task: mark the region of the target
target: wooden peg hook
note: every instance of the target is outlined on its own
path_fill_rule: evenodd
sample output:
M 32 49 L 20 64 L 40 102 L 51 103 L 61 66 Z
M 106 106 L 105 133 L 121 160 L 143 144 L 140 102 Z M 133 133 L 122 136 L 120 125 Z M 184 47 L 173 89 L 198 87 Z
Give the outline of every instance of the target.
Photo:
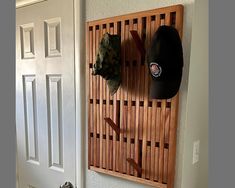
M 108 118 L 104 118 L 104 119 L 112 128 L 119 136 L 120 133 L 120 128 L 111 120 L 113 119 Z
M 131 163 L 129 164 L 132 165 L 135 170 L 137 170 L 139 176 L 140 174 L 141 176 L 142 170 L 142 168 L 136 163 L 134 159 L 130 158 L 127 158 L 127 162 Z
M 132 36 L 132 37 L 134 40 L 137 48 L 141 54 L 142 57 L 145 57 L 146 51 L 144 47 L 144 44 L 141 39 L 137 31 L 135 30 L 131 30 L 130 32 Z

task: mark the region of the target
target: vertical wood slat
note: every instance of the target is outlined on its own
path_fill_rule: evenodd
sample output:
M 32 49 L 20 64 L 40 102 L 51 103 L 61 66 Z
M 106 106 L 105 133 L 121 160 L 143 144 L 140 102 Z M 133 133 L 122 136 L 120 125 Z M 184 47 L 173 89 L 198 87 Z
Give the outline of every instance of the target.
M 130 71 L 132 67 L 131 64 L 131 58 L 130 60 L 131 54 L 130 56 L 131 49 L 131 45 L 130 41 L 131 37 L 129 32 L 130 30 L 130 20 L 126 20 L 129 22 L 125 25 L 126 30 L 127 40 L 127 49 L 126 47 L 127 53 L 127 60 L 126 64 L 127 70 L 127 103 L 128 107 L 127 114 L 127 158 L 131 158 L 131 113 L 132 111 L 131 106 L 131 102 L 132 96 L 130 90 L 132 86 L 131 87 L 131 82 L 132 78 L 131 75 L 131 71 Z M 130 169 L 131 167 L 129 163 L 127 163 L 127 174 L 130 174 Z
M 104 117 L 106 117 L 106 102 L 105 104 L 101 104 L 105 102 L 101 101 L 103 102 L 99 104 L 102 106 L 103 114 L 102 118 L 101 116 L 102 122 L 102 126 L 103 124 L 102 130 L 102 134 L 103 132 L 102 139 L 102 154 L 100 155 L 103 155 L 103 159 L 102 160 L 103 164 L 103 168 L 106 168 L 107 164 L 106 162 L 107 158 L 106 153 L 107 142 L 106 141 L 107 138 L 106 123 L 104 121 Z M 102 86 L 103 90 L 102 97 L 104 98 L 102 99 L 106 101 L 106 92 L 107 94 L 106 86 L 107 88 L 106 83 L 106 82 L 102 77 Z M 106 29 L 107 25 L 106 24 L 102 24 L 102 36 L 106 33 Z M 105 136 L 103 139 L 103 136 L 104 134 Z M 104 138 L 106 138 L 105 140 Z
M 136 77 L 134 84 L 136 83 L 136 88 L 135 92 L 136 96 L 136 110 L 134 116 L 136 119 L 135 126 L 134 139 L 135 137 L 134 144 L 135 145 L 134 152 L 134 160 L 138 162 L 139 162 L 139 124 L 140 126 L 139 117 L 139 102 L 140 96 L 139 98 L 140 86 L 139 88 L 140 80 L 140 71 L 141 57 L 139 53 L 137 55 L 136 62 L 136 66 L 135 64 L 136 70 Z M 140 36 L 140 19 L 137 19 L 137 23 L 134 23 L 133 29 L 137 31 L 139 34 Z M 134 173 L 135 176 L 138 176 L 138 172 L 136 170 Z M 135 49 L 136 51 L 136 48 Z
M 92 40 L 90 34 L 91 36 L 89 29 L 89 24 L 87 24 L 86 27 L 86 33 L 89 35 L 86 38 L 86 49 L 90 49 L 86 51 L 87 54 L 85 55 L 89 58 L 88 59 L 86 66 L 86 76 L 87 80 L 86 81 L 86 85 L 89 85 L 89 92 L 85 91 L 88 93 L 88 107 L 89 111 L 88 124 L 88 134 L 89 132 L 88 139 L 88 167 L 89 169 L 92 164 L 91 159 L 92 148 L 91 150 L 91 135 L 90 137 L 91 129 L 91 120 L 92 116 L 89 114 L 93 114 L 91 112 L 92 107 L 90 103 L 90 98 L 92 98 L 92 90 L 91 83 L 89 83 L 90 77 L 90 65 L 92 57 L 90 54 L 92 52 L 90 48 L 91 48 L 92 44 L 91 45 Z
M 87 55 L 88 59 L 87 70 L 87 79 L 94 80 L 87 83 L 89 87 L 89 110 L 88 129 L 89 135 L 88 139 L 89 151 L 88 156 L 89 167 L 93 165 L 92 170 L 104 168 L 108 171 L 123 174 L 131 175 L 129 179 L 135 180 L 137 173 L 126 161 L 128 157 L 133 158 L 136 162 L 140 164 L 142 171 L 141 182 L 152 183 L 153 186 L 157 182 L 157 187 L 166 188 L 173 188 L 176 142 L 176 129 L 178 109 L 178 97 L 166 101 L 162 100 L 151 100 L 148 96 L 148 92 L 150 80 L 146 63 L 142 61 L 130 35 L 129 30 L 133 29 L 137 31 L 143 40 L 145 30 L 146 32 L 145 48 L 149 45 L 154 32 L 160 25 L 174 25 L 182 37 L 182 24 L 183 10 L 182 6 L 173 6 L 165 8 L 157 9 L 130 15 L 101 20 L 88 23 L 87 28 L 88 38 L 92 40 L 87 42 Z M 122 74 L 122 82 L 120 88 L 114 96 L 110 96 L 108 88 L 104 80 L 99 77 L 95 78 L 91 74 L 90 62 L 94 65 L 97 51 L 98 43 L 105 30 L 111 33 L 120 33 L 122 42 Z M 120 126 L 120 134 L 118 139 L 116 134 L 103 120 L 104 117 L 109 117 Z M 144 18 L 146 18 L 146 28 L 142 27 Z M 118 22 L 121 23 L 121 30 L 117 29 Z M 129 24 L 125 25 L 125 20 L 129 20 Z M 104 24 L 107 24 L 106 29 L 102 28 Z M 161 20 L 159 15 L 164 15 Z M 132 21 L 137 18 L 137 23 Z M 92 26 L 92 32 L 88 29 Z M 97 24 L 100 28 L 95 29 Z M 129 66 L 125 66 L 127 62 Z
M 95 76 L 96 81 L 96 85 L 95 90 L 96 88 L 96 102 L 95 100 L 96 110 L 98 112 L 93 112 L 97 114 L 96 119 L 97 117 L 96 123 L 97 121 L 96 134 L 97 132 L 96 139 L 97 147 L 96 158 L 97 166 L 100 167 L 100 139 L 100 121 L 101 117 L 100 114 L 100 110 L 99 103 L 101 102 L 100 99 L 100 78 L 99 76 Z M 99 53 L 98 52 L 99 45 L 100 41 L 100 27 L 98 24 L 95 29 L 96 41 L 96 50 L 95 54 Z M 94 63 L 96 62 L 95 60 Z
M 176 146 L 176 138 L 177 130 L 178 112 L 179 94 L 179 92 L 172 98 L 171 103 L 171 117 L 170 121 L 169 140 L 169 150 L 168 169 L 168 188 L 173 188 L 174 186 L 175 167 Z M 178 6 L 176 9 L 176 13 L 175 28 L 177 29 L 182 41 L 183 27 L 183 6 Z
M 151 118 L 152 116 L 151 127 L 151 132 L 150 130 L 151 136 L 151 156 L 150 160 L 151 164 L 151 167 L 150 172 L 151 170 L 150 176 L 150 180 L 154 181 L 154 173 L 156 169 L 155 168 L 155 161 L 156 155 L 155 148 L 156 138 L 155 140 L 156 130 L 156 126 L 157 112 L 157 100 L 153 100 L 152 105 L 152 111 Z M 151 38 L 152 38 L 156 30 L 156 15 L 153 16 L 154 20 L 151 19 Z
M 176 141 L 177 123 L 178 105 L 179 95 L 178 93 L 172 100 L 171 107 L 171 115 L 169 135 L 169 149 L 168 156 L 169 154 L 168 163 L 168 172 L 167 176 L 168 180 L 168 188 L 173 188 L 174 184 L 175 166 L 176 145 Z
M 92 76 L 92 80 L 93 84 L 92 85 L 93 101 L 93 140 L 94 148 L 93 152 L 94 162 L 94 166 L 97 166 L 97 139 L 96 135 L 97 136 L 96 132 L 97 128 L 97 121 L 96 104 L 96 87 L 95 87 L 97 82 L 96 81 L 96 77 L 94 76 Z M 93 28 L 93 43 L 94 41 L 93 46 L 93 65 L 94 65 L 96 57 L 96 29 L 94 25 Z
M 106 155 L 105 153 L 106 157 L 105 156 L 106 160 L 106 169 L 109 170 L 109 151 L 110 153 L 109 145 L 110 147 L 109 138 L 109 127 L 108 123 L 105 123 L 106 129 Z M 110 103 L 109 94 L 109 90 L 107 84 L 105 84 L 106 86 L 106 116 L 107 118 L 110 117 L 109 110 L 109 101 Z M 109 32 L 109 24 L 107 24 L 106 27 L 106 31 Z
M 103 166 L 103 129 L 104 119 L 102 118 L 103 116 L 103 103 L 102 105 L 103 101 L 103 78 L 101 77 L 99 77 L 100 91 L 99 108 L 99 113 L 100 111 L 99 116 L 100 123 L 99 121 L 100 128 L 100 139 L 99 137 L 100 145 L 99 149 L 100 151 L 99 162 L 101 169 Z M 103 27 L 101 23 L 99 26 L 100 31 L 99 34 L 100 34 L 99 38 L 101 39 L 103 34 Z
M 124 90 L 122 85 L 121 87 L 121 91 L 120 108 L 120 131 L 121 129 L 120 138 L 120 145 L 119 164 L 120 170 L 119 168 L 120 173 L 123 173 L 123 158 L 124 152 L 122 152 L 122 151 L 124 147 L 124 142 L 123 144 L 124 136 L 124 117 Z M 125 72 L 124 59 L 125 61 L 125 52 L 124 43 L 125 39 L 124 35 L 125 35 L 124 25 L 124 21 L 122 21 L 121 24 L 121 66 L 122 64 L 121 69 L 122 83 L 124 82 Z
M 164 126 L 165 122 L 166 106 L 166 100 L 164 100 L 166 99 L 162 100 L 162 106 L 160 118 L 160 143 L 159 160 L 159 182 L 162 183 L 163 179 L 163 169 L 164 161 L 163 163 L 164 159 L 164 134 L 165 128 Z
M 164 147 L 164 157 L 163 162 L 164 166 L 163 171 L 163 183 L 167 183 L 168 177 L 166 176 L 168 176 L 167 172 L 168 174 L 168 153 L 169 155 L 168 149 L 165 149 Z
M 117 135 L 115 131 L 113 131 L 113 169 L 115 172 L 117 168 L 116 167 L 116 161 L 118 160 L 117 155 L 118 157 L 117 148 L 117 143 L 116 141 Z M 117 122 L 116 112 L 117 108 L 117 94 L 118 93 L 114 94 L 113 99 L 113 120 L 116 124 Z M 115 22 L 114 25 L 113 32 L 112 30 L 111 34 L 117 34 L 117 22 Z

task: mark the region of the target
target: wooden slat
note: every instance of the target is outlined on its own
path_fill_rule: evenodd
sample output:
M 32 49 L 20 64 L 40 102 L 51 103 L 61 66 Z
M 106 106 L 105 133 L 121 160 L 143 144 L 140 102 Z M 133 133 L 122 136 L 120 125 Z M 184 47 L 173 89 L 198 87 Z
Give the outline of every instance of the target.
M 139 118 L 139 104 L 140 94 L 139 96 L 140 88 L 139 86 L 140 82 L 140 71 L 141 55 L 138 53 L 136 57 L 136 66 L 135 68 L 136 72 L 135 83 L 134 83 L 136 87 L 135 89 L 136 99 L 136 110 L 134 115 L 136 123 L 135 124 L 135 130 L 134 134 L 135 142 L 134 155 L 134 159 L 138 164 L 140 156 L 139 155 L 139 123 L 140 125 Z M 137 30 L 137 34 L 140 35 L 140 28 L 139 30 L 140 24 L 140 20 L 142 19 L 137 19 L 137 23 L 134 23 L 133 28 L 136 32 Z M 141 175 L 141 172 L 135 171 L 134 174 L 136 176 Z M 135 50 L 136 52 L 136 47 Z
M 164 128 L 165 122 L 166 106 L 166 100 L 164 100 L 166 99 L 162 100 L 162 106 L 160 120 L 161 124 L 160 122 L 160 143 L 159 160 L 159 182 L 162 183 L 163 179 L 163 169 L 164 153 L 164 136 L 165 126 Z
M 109 143 L 110 130 L 109 126 L 106 122 L 106 169 L 109 170 L 110 158 L 110 141 Z M 110 117 L 110 110 L 109 106 L 110 102 L 110 96 L 109 98 L 110 94 L 109 89 L 106 83 L 106 117 Z M 106 26 L 106 30 L 109 34 L 109 24 L 107 24 Z
M 100 135 L 100 118 L 101 120 L 102 116 L 100 116 L 100 107 L 99 102 L 101 102 L 100 99 L 100 76 L 95 76 L 96 82 L 96 103 L 95 101 L 96 106 L 96 110 L 97 116 L 96 115 L 97 121 L 96 119 L 97 124 L 96 131 L 97 135 Z M 100 41 L 100 32 L 101 34 L 100 29 L 101 29 L 99 25 L 97 25 L 96 32 L 96 50 L 95 54 L 99 53 L 98 52 L 99 45 Z M 96 158 L 97 156 L 96 162 L 97 160 L 97 166 L 98 166 L 102 165 L 100 163 L 100 143 L 101 145 L 100 139 L 101 141 L 100 137 L 97 137 L 97 150 L 96 154 L 97 152 Z
M 110 23 L 109 24 L 109 34 L 113 35 L 114 33 L 114 23 L 112 22 Z M 110 95 L 110 100 L 113 100 L 113 95 Z
M 167 183 L 168 177 L 167 178 L 168 174 L 168 149 L 164 149 L 164 157 L 163 164 L 164 162 L 163 175 L 163 183 Z
M 175 165 L 176 145 L 176 138 L 177 128 L 177 124 L 178 118 L 177 120 L 178 108 L 179 94 L 178 94 L 174 97 L 173 97 L 171 105 L 171 118 L 170 123 L 169 140 L 169 152 L 168 169 L 168 188 L 173 188 L 174 186 Z
M 114 162 L 115 162 L 115 171 L 119 171 L 120 168 L 119 163 L 120 157 L 119 159 L 120 155 L 120 140 L 119 142 L 120 138 L 120 133 L 118 134 L 117 132 L 116 137 L 116 141 L 117 139 L 116 144 L 116 152 L 115 154 L 116 158 Z M 119 131 L 120 129 L 120 119 L 118 119 L 118 116 L 120 112 L 120 101 L 117 101 L 116 109 L 116 113 L 115 115 L 117 119 L 116 120 L 118 126 L 119 124 Z
M 129 62 L 129 75 L 130 79 L 129 82 L 129 86 L 130 86 L 128 90 L 129 90 L 128 97 L 128 104 L 130 103 L 129 108 L 131 109 L 130 114 L 130 133 L 131 145 L 130 156 L 133 160 L 134 158 L 134 142 L 133 142 L 135 138 L 136 119 L 135 117 L 136 105 L 135 103 L 136 99 L 136 95 L 135 90 L 136 82 L 135 78 L 136 72 L 134 72 L 134 67 L 133 63 L 136 59 L 135 51 L 135 46 L 133 38 L 131 34 L 132 29 L 133 31 L 134 26 L 133 19 L 130 19 L 129 22 L 129 49 L 130 47 L 129 55 L 130 53 Z M 134 175 L 134 169 L 131 165 L 130 167 L 130 174 L 133 175 Z
M 150 112 L 151 114 L 152 120 L 150 124 L 151 130 L 150 129 L 151 137 L 151 155 L 150 159 L 151 165 L 150 172 L 150 180 L 154 181 L 155 164 L 155 160 L 156 156 L 155 157 L 156 152 L 155 152 L 156 134 L 156 128 L 157 110 L 157 101 L 156 99 L 152 101 L 152 112 Z M 156 29 L 157 24 L 156 21 L 156 15 L 155 15 L 151 17 L 151 30 L 150 28 L 151 34 L 150 32 L 151 38 L 154 36 Z
M 90 63 L 92 58 L 90 54 L 91 54 L 91 50 L 90 47 L 92 47 L 92 40 L 90 35 L 92 35 L 93 34 L 89 31 L 89 27 L 87 23 L 86 27 L 86 31 L 87 35 L 86 40 L 86 49 L 90 49 L 86 51 L 86 55 L 88 59 L 86 65 L 86 85 L 88 85 L 90 86 L 86 88 L 86 93 L 88 96 L 88 109 L 89 115 L 88 120 L 88 152 L 88 169 L 91 165 L 91 152 L 92 154 L 91 145 L 91 139 L 90 135 L 91 131 L 91 124 L 92 126 L 91 120 L 92 116 L 89 114 L 92 114 L 91 111 L 92 107 L 90 103 L 90 98 L 92 98 L 92 92 L 91 94 L 92 88 L 90 82 L 89 84 L 90 76 Z
M 109 134 L 109 142 L 110 146 L 108 147 L 110 147 L 109 156 L 110 157 L 109 162 L 109 169 L 112 169 L 113 171 L 113 141 L 114 143 L 113 138 L 113 133 L 114 131 L 110 126 L 109 131 L 110 131 Z M 109 114 L 110 112 L 109 116 L 112 120 L 113 118 L 113 110 L 114 112 L 113 104 L 109 104 Z
M 120 108 L 120 142 L 120 146 L 119 163 L 119 172 L 122 173 L 123 173 L 123 161 L 124 161 L 123 157 L 124 151 L 123 153 L 124 143 L 123 144 L 124 137 L 124 92 L 125 92 L 123 88 L 124 79 L 125 75 L 125 68 L 124 64 L 125 60 L 125 53 L 124 42 L 125 40 L 124 35 L 125 30 L 124 29 L 124 21 L 122 21 L 121 24 L 121 70 L 122 80 L 121 91 Z
M 151 136 L 151 159 L 150 157 L 151 163 L 151 169 L 150 180 L 154 181 L 154 175 L 155 159 L 154 161 L 155 157 L 155 147 L 156 139 L 155 141 L 156 136 L 155 138 L 156 131 L 156 127 L 155 123 L 156 125 L 157 113 L 157 104 L 156 100 L 153 100 L 152 117 L 152 121 L 150 125 L 151 127 L 151 132 L 150 130 Z
M 96 92 L 97 92 L 96 86 L 97 82 L 96 80 L 97 78 L 96 76 L 92 76 L 92 80 L 93 84 L 92 83 L 93 100 L 93 122 L 94 124 L 93 129 L 94 127 L 93 132 L 94 149 L 94 166 L 97 166 L 97 133 L 96 135 L 97 131 L 97 117 L 96 102 L 97 96 Z M 93 30 L 93 43 L 94 41 L 93 46 L 93 65 L 95 64 L 96 56 L 96 52 L 97 48 L 96 43 L 96 29 L 94 25 Z
M 136 104 L 138 105 L 137 108 L 136 115 L 137 121 L 140 123 L 137 125 L 138 131 L 138 141 L 135 142 L 138 142 L 143 139 L 143 107 L 140 107 L 140 101 L 143 101 L 143 94 L 141 93 L 145 93 L 142 91 L 144 91 L 142 85 L 141 85 L 143 80 L 144 72 L 141 63 L 141 58 L 143 58 L 138 52 L 137 70 L 138 68 L 137 81 L 137 95 Z M 142 29 L 143 25 L 142 21 L 142 17 L 138 17 L 138 33 L 141 38 L 142 34 Z M 140 160 L 142 159 L 138 159 L 138 161 Z M 138 111 L 139 108 L 139 113 Z M 137 137 L 137 132 L 136 135 Z M 138 147 L 139 149 L 139 146 Z
M 134 144 L 131 143 L 131 157 L 130 155 L 131 159 L 134 159 Z M 130 166 L 130 175 L 132 175 L 133 177 L 135 169 L 134 168 L 131 164 Z
M 176 18 L 176 22 L 175 27 L 177 30 L 182 40 L 183 28 L 183 12 L 184 14 L 183 6 L 177 6 L 175 9 L 176 12 L 177 10 Z
M 149 179 L 150 179 L 150 174 L 151 158 L 151 145 L 150 147 L 151 141 L 150 143 L 151 139 L 151 132 L 152 116 L 152 108 L 150 107 L 148 107 L 148 123 L 145 128 L 147 131 L 146 130 L 147 134 L 147 150 L 146 165 L 146 178 Z
M 171 25 L 170 20 L 170 12 L 167 12 L 165 15 L 165 24 L 169 26 Z
M 118 159 L 117 147 L 118 147 L 116 140 L 117 140 L 117 134 L 118 134 L 117 132 L 113 132 L 113 170 L 116 171 L 116 169 L 117 171 L 116 162 Z M 117 115 L 116 117 L 117 111 L 117 93 L 115 93 L 113 97 L 113 119 L 116 124 L 117 122 Z M 117 34 L 117 22 L 114 23 L 114 27 L 112 33 L 113 34 Z M 120 135 L 120 132 L 119 133 Z
M 106 134 L 106 129 L 105 124 L 106 126 L 105 121 L 103 121 L 103 129 L 102 144 L 103 149 L 102 147 L 102 154 L 103 152 L 102 157 L 103 155 L 102 163 L 103 161 L 102 167 L 105 168 L 106 168 L 106 154 L 105 156 L 106 152 L 106 138 L 105 140 Z M 102 117 L 106 117 L 106 105 L 102 105 L 103 113 L 104 116 Z M 104 86 L 103 87 L 104 89 Z
M 144 98 L 146 93 L 145 89 L 146 91 L 145 84 L 145 74 L 146 70 L 145 65 L 146 67 L 145 61 L 145 57 L 143 58 L 142 56 L 141 63 L 141 74 L 140 79 L 141 77 L 140 84 L 140 101 L 144 101 Z M 140 17 L 141 20 L 140 25 L 141 23 L 140 28 L 140 35 L 142 39 L 142 41 L 145 45 L 146 41 L 146 17 Z M 145 47 L 146 49 L 146 44 Z
M 115 22 L 114 34 L 116 34 L 120 36 L 121 36 L 121 22 Z M 118 89 L 116 94 L 117 96 L 117 100 L 120 100 L 121 94 L 121 89 L 122 91 L 121 86 L 121 84 Z M 121 59 L 120 62 L 121 64 Z
M 169 134 L 170 120 L 171 116 L 170 111 L 172 111 L 168 108 L 166 108 L 165 121 L 165 126 L 164 124 L 165 128 L 164 143 L 169 143 Z
M 144 121 L 143 125 L 145 126 L 149 125 L 148 124 L 148 90 L 149 89 L 148 84 L 148 79 L 149 81 L 148 74 L 148 68 L 145 62 L 144 69 L 145 69 L 144 74 L 145 72 L 144 81 Z M 143 150 L 142 157 L 142 166 L 143 170 L 142 174 L 142 178 L 146 178 L 147 164 L 146 166 L 147 158 L 147 138 L 148 134 L 146 126 L 145 128 L 143 128 L 143 147 L 142 152 Z M 146 33 L 149 33 L 150 29 L 149 23 L 150 19 L 150 17 L 147 17 L 146 22 Z M 147 38 L 146 43 L 147 48 L 149 44 L 149 40 Z M 148 38 L 148 34 L 146 37 Z
M 131 71 L 130 64 L 131 66 L 130 57 L 130 49 L 131 51 L 130 39 L 131 37 L 129 32 L 130 30 L 130 22 L 128 19 L 129 24 L 125 24 L 125 31 L 127 42 L 126 47 L 127 45 L 126 51 L 126 55 L 127 55 L 126 59 L 127 59 L 126 63 L 130 63 L 128 64 L 130 65 L 126 64 L 127 74 L 127 97 L 128 101 L 127 120 L 127 158 L 131 158 L 131 111 L 132 113 L 131 104 L 131 98 L 132 96 L 130 90 L 132 86 L 131 85 L 131 79 L 132 81 L 131 73 L 130 69 Z M 127 174 L 130 174 L 130 164 L 127 164 Z
M 102 167 L 105 168 L 107 167 L 107 163 L 106 162 L 107 158 L 106 154 L 106 150 L 107 140 L 106 142 L 107 137 L 108 133 L 107 135 L 106 124 L 104 120 L 104 117 L 108 117 L 106 115 L 106 109 L 107 111 L 106 104 L 106 98 L 107 92 L 106 87 L 107 89 L 106 82 L 102 77 L 102 88 L 103 92 L 102 95 L 103 99 L 102 103 L 99 104 L 102 106 L 103 114 L 103 115 L 104 116 L 100 117 L 102 121 L 102 126 L 103 124 L 102 128 L 103 136 L 104 134 L 106 138 L 105 140 L 102 135 L 102 154 L 101 155 L 103 156 L 102 163 Z M 103 36 L 106 32 L 106 24 L 102 24 L 102 38 Z M 103 104 L 104 102 L 105 100 L 105 104 Z
M 159 173 L 159 148 L 157 147 L 154 148 L 155 155 L 154 160 L 155 160 L 154 163 L 154 181 L 158 181 Z
M 99 78 L 100 93 L 99 110 L 100 114 L 99 112 L 100 128 L 99 126 L 100 130 L 100 145 L 99 149 L 100 151 L 99 155 L 100 154 L 99 158 L 100 162 L 99 160 L 100 167 L 101 167 L 105 166 L 103 164 L 103 132 L 104 128 L 103 126 L 104 122 L 103 117 L 103 92 L 104 94 L 103 89 L 103 79 L 100 75 Z M 99 35 L 100 35 L 99 37 L 101 41 L 103 34 L 103 28 L 101 23 L 99 26 L 100 30 Z
M 151 147 L 149 146 L 147 146 L 147 150 L 146 161 L 146 171 L 145 178 L 149 180 L 150 179 L 151 169 Z
M 94 150 L 95 152 L 94 147 L 94 137 L 91 137 L 90 140 L 90 148 L 91 146 L 90 151 L 90 160 L 91 158 L 90 162 L 90 166 L 93 166 L 94 164 Z

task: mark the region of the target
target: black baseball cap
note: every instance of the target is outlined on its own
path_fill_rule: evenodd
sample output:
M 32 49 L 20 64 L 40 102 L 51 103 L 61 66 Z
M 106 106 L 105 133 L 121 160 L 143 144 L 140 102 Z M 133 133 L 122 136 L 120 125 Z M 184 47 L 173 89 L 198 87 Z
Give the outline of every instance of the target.
M 155 99 L 168 99 L 174 97 L 177 93 L 179 89 L 181 81 L 182 76 L 183 60 L 183 52 L 181 40 L 177 30 L 173 26 L 159 26 L 152 39 L 151 45 L 148 54 L 147 61 L 152 80 L 151 79 L 150 94 L 150 98 Z

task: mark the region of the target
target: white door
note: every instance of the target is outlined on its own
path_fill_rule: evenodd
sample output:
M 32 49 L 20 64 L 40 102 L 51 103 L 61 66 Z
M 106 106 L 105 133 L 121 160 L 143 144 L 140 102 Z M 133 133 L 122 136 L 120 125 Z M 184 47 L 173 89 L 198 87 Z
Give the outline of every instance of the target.
M 19 181 L 19 188 L 57 188 L 66 182 L 70 182 L 75 186 L 75 140 L 75 95 L 74 64 L 74 43 L 73 8 L 73 0 L 48 0 L 28 6 L 16 9 L 16 115 L 17 137 L 17 153 Z

